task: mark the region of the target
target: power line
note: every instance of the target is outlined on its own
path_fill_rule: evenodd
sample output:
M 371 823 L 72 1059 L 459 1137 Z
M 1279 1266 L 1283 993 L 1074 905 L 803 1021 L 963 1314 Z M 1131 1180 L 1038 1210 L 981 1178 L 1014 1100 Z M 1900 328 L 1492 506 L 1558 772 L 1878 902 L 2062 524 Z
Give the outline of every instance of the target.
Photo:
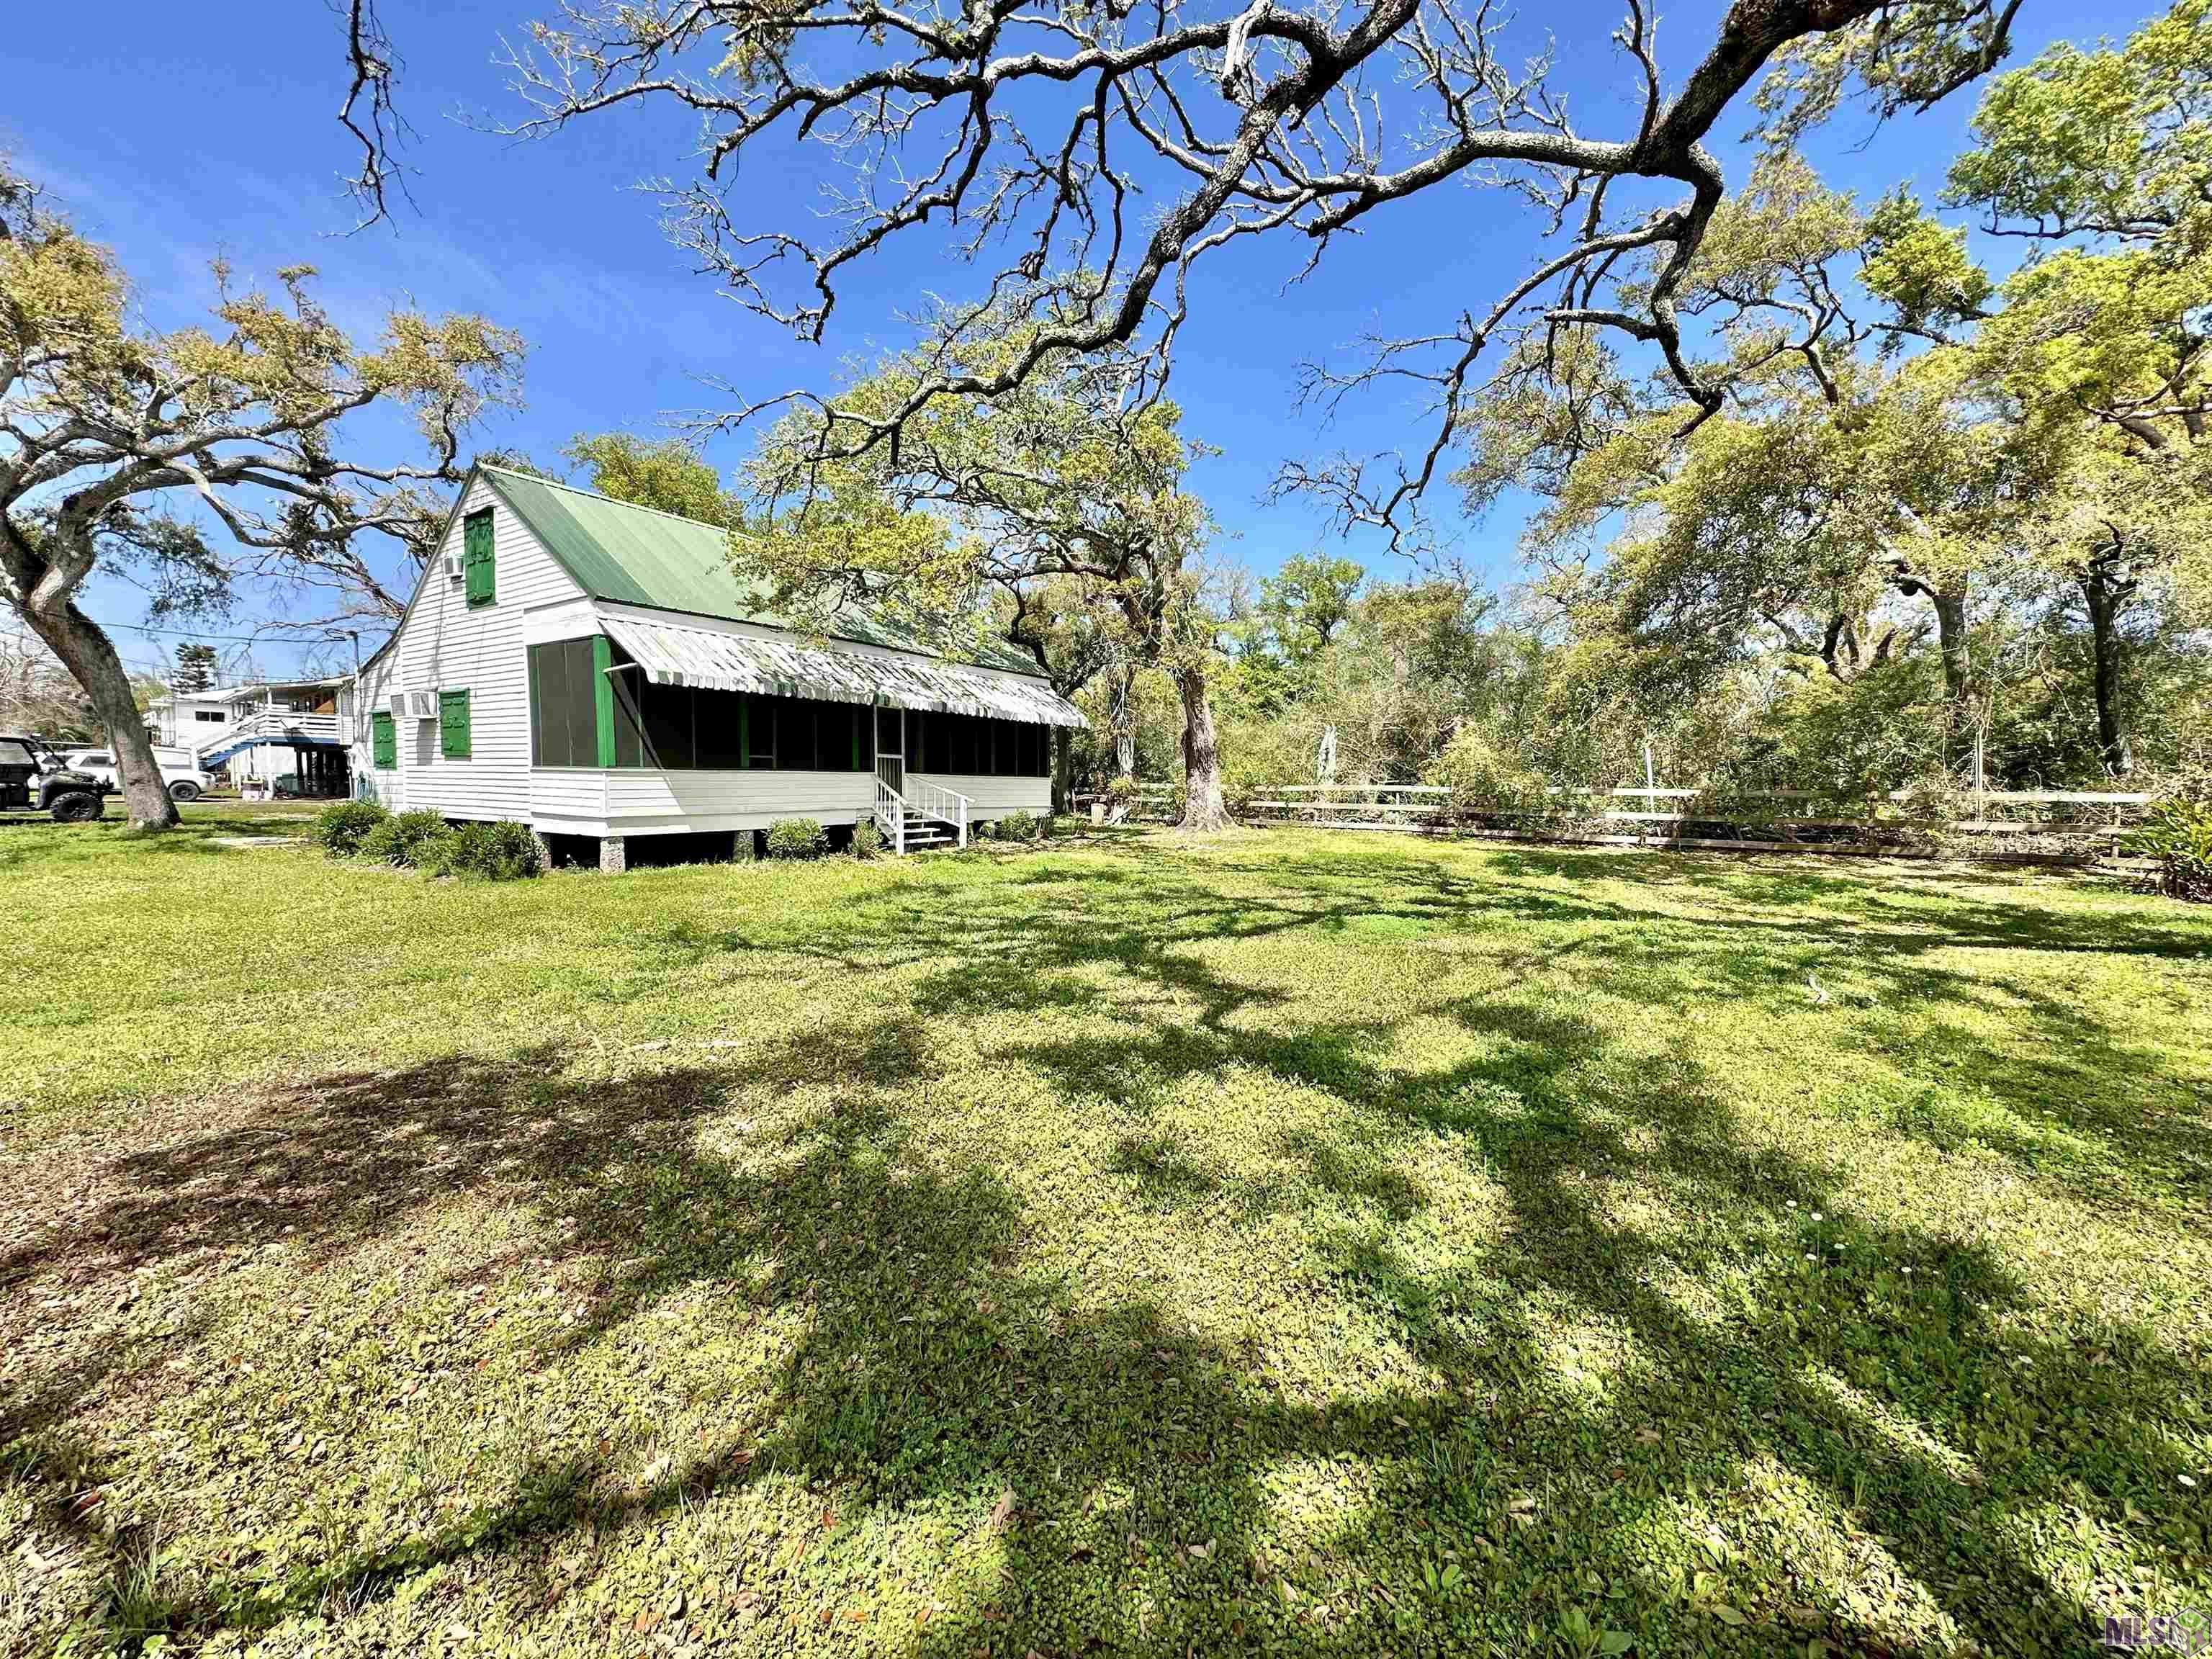
M 319 637 L 301 636 L 289 639 L 264 633 L 250 635 L 225 635 L 210 634 L 191 629 L 167 628 L 152 625 L 94 623 L 102 629 L 182 637 L 198 641 L 254 644 L 301 644 L 333 643 L 346 637 L 353 630 L 336 629 Z

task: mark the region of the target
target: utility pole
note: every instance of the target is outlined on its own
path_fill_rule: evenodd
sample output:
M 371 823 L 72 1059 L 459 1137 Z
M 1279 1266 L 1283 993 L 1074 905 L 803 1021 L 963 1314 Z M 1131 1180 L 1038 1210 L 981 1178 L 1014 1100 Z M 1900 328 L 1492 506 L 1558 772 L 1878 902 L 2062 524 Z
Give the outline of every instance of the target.
M 361 782 L 358 768 L 353 763 L 357 744 L 354 733 L 366 720 L 362 700 L 360 677 L 361 666 L 357 630 L 348 629 L 347 636 L 350 643 L 353 667 L 350 690 L 354 706 L 344 751 L 347 763 L 349 799 L 359 799 Z

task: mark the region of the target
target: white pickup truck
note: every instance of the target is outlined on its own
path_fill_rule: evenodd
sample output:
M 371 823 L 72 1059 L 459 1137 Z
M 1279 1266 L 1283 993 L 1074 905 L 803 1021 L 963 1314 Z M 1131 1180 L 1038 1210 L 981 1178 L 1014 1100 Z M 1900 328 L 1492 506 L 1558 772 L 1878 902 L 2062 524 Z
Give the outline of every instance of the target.
M 154 750 L 170 796 L 179 802 L 197 799 L 216 781 L 216 775 L 201 770 L 193 751 L 179 747 L 155 745 Z M 99 780 L 112 788 L 120 789 L 120 781 L 114 752 L 102 750 L 82 750 L 71 752 L 67 757 L 68 766 Z

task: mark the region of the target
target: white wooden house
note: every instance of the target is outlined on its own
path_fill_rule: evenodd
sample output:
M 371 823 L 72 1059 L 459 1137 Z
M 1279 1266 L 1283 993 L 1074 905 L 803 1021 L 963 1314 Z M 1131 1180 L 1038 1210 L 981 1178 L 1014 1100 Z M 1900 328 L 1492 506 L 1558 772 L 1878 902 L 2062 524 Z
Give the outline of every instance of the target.
M 267 681 L 196 691 L 172 691 L 150 700 L 146 709 L 149 732 L 156 744 L 186 750 L 202 769 L 226 772 L 234 784 L 259 783 L 308 796 L 345 795 L 349 783 L 337 705 L 344 676 Z
M 527 823 L 558 854 L 622 868 L 635 838 L 684 835 L 736 837 L 797 816 L 841 827 L 873 817 L 896 849 L 964 841 L 971 828 L 1018 810 L 1048 810 L 1050 727 L 1083 723 L 1025 656 L 1001 641 L 981 641 L 955 656 L 939 653 L 879 617 L 848 613 L 823 637 L 775 617 L 731 570 L 725 531 L 529 475 L 479 464 L 468 479 L 441 542 L 395 634 L 344 693 L 358 792 L 399 810 L 428 809 L 451 818 Z

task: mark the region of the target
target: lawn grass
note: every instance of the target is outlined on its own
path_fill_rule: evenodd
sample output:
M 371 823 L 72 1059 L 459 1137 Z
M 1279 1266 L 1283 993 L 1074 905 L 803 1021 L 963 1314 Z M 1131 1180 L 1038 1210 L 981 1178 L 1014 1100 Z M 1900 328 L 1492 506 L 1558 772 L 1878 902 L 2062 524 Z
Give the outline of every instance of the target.
M 134 844 L 112 826 L 2 828 L 0 1181 L 0 1649 L 301 1653 L 2088 1653 L 2106 1618 L 2212 1607 L 2212 913 L 2044 874 L 1466 846 L 1296 832 L 1135 836 L 917 860 L 682 868 L 461 885 L 214 837 L 286 832 L 296 817 L 210 804 L 175 836 Z

